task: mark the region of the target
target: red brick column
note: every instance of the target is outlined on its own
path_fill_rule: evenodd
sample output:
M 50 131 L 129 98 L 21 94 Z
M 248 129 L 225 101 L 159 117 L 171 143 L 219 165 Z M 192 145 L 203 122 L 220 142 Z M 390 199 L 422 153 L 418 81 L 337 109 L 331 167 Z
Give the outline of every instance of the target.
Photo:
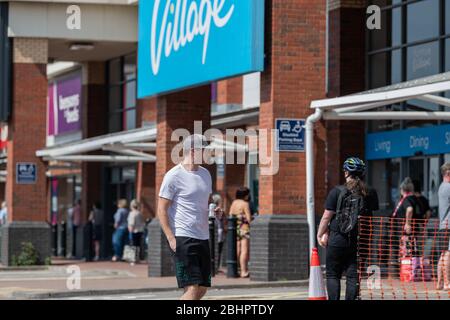
M 238 77 L 236 78 L 232 78 L 225 80 L 217 82 L 217 104 L 242 104 L 243 96 L 243 77 Z
M 12 116 L 9 123 L 9 131 L 10 137 L 7 148 L 7 166 L 6 199 L 8 207 L 8 223 L 2 230 L 2 240 L 1 263 L 8 266 L 12 264 L 14 259 L 22 250 L 22 243 L 26 242 L 31 243 L 38 252 L 40 257 L 38 263 L 42 264 L 51 254 L 50 228 L 48 224 L 49 218 L 49 203 L 47 195 L 46 165 L 36 155 L 36 151 L 45 148 L 46 140 L 47 84 L 46 70 L 48 46 L 47 40 L 43 39 L 15 38 L 13 42 L 13 75 L 12 79 L 13 97 Z M 34 184 L 25 185 L 16 183 L 16 165 L 21 162 L 28 162 L 35 163 L 37 170 L 36 174 L 37 180 Z
M 6 199 L 8 206 L 8 221 L 47 221 L 49 217 L 48 206 L 46 194 L 47 190 L 46 166 L 36 155 L 37 150 L 45 148 L 46 138 L 47 86 L 46 66 L 47 58 L 47 40 L 29 39 L 15 38 L 14 43 L 13 88 L 13 111 L 9 127 L 11 138 L 8 142 L 7 151 L 7 166 Z M 16 183 L 16 164 L 20 162 L 32 162 L 37 164 L 37 183 L 29 185 L 20 185 Z
M 266 22 L 266 50 L 271 51 L 268 55 L 269 64 L 261 79 L 261 95 L 262 99 L 260 115 L 260 129 L 270 130 L 274 128 L 276 118 L 305 118 L 312 113 L 309 107 L 311 100 L 325 98 L 325 34 L 326 24 L 325 1 L 291 0 L 272 0 L 269 15 L 270 20 Z M 305 153 L 286 153 L 282 152 L 279 158 L 279 173 L 273 176 L 260 176 L 260 214 L 306 214 L 306 190 Z M 318 146 L 316 154 L 316 164 L 317 192 L 318 196 L 324 196 L 320 187 L 324 185 L 323 164 L 324 154 L 323 141 L 316 135 Z
M 326 30 L 326 1 L 294 0 L 268 0 L 266 4 L 266 51 L 267 67 L 261 78 L 260 130 L 273 131 L 276 118 L 293 118 L 306 119 L 312 112 L 309 107 L 312 100 L 324 98 L 326 94 L 325 82 L 326 62 L 325 42 Z M 306 164 L 305 153 L 296 153 L 284 152 L 279 154 L 279 172 L 274 175 L 261 175 L 259 181 L 259 211 L 261 215 L 251 224 L 250 255 L 250 275 L 252 280 L 259 281 L 298 280 L 307 278 L 309 266 L 308 241 L 308 226 L 306 216 Z M 321 123 L 315 125 L 316 200 L 320 209 L 325 193 L 324 162 L 325 158 L 324 133 Z M 261 171 L 266 167 L 260 165 Z M 274 145 L 271 140 L 270 147 Z
M 329 12 L 330 34 L 329 75 L 329 96 L 334 97 L 346 95 L 365 90 L 365 38 L 366 24 L 365 1 L 346 0 L 332 5 Z M 343 183 L 343 176 L 340 171 L 343 161 L 350 156 L 356 156 L 364 158 L 364 147 L 365 125 L 364 121 L 326 121 L 327 133 L 327 185 L 329 189 L 338 184 Z

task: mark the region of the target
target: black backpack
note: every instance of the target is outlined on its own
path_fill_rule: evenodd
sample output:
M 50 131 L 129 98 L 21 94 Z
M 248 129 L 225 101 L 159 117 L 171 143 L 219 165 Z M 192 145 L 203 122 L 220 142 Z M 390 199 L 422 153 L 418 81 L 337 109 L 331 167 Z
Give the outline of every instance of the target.
M 366 203 L 365 198 L 362 194 L 353 193 L 344 186 L 339 187 L 340 191 L 341 191 L 338 198 L 336 216 L 336 225 L 339 232 L 343 234 L 348 234 L 355 229 L 358 221 L 358 216 L 366 214 Z

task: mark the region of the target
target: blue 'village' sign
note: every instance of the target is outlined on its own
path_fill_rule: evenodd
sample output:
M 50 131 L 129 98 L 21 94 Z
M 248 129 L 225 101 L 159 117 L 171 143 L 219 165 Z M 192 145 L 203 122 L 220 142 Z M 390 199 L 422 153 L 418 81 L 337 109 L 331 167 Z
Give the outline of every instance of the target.
M 165 93 L 247 73 L 263 71 L 264 63 L 264 0 L 147 0 L 139 2 L 139 33 L 138 56 L 138 94 L 139 98 Z

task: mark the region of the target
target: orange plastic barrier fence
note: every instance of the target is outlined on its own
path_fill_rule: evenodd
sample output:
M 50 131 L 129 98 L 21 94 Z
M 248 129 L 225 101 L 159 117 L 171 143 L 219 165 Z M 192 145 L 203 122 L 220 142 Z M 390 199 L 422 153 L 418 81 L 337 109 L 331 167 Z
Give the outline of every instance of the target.
M 437 220 L 424 220 L 412 219 L 410 231 L 405 226 L 405 219 L 385 217 L 361 217 L 359 221 L 358 252 L 358 268 L 360 283 L 360 299 L 365 300 L 450 300 L 450 291 L 448 287 L 450 279 L 449 269 L 450 259 L 449 228 L 442 228 Z

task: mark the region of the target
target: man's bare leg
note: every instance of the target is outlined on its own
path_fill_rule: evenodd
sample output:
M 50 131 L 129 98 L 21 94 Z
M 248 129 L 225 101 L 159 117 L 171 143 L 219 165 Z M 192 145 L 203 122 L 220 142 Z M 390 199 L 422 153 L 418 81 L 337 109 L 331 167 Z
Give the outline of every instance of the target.
M 208 289 L 209 288 L 200 286 L 198 292 L 198 300 L 201 300 L 206 294 Z
M 189 286 L 184 289 L 184 293 L 180 300 L 199 300 L 200 289 L 201 288 L 197 285 L 193 286 Z

